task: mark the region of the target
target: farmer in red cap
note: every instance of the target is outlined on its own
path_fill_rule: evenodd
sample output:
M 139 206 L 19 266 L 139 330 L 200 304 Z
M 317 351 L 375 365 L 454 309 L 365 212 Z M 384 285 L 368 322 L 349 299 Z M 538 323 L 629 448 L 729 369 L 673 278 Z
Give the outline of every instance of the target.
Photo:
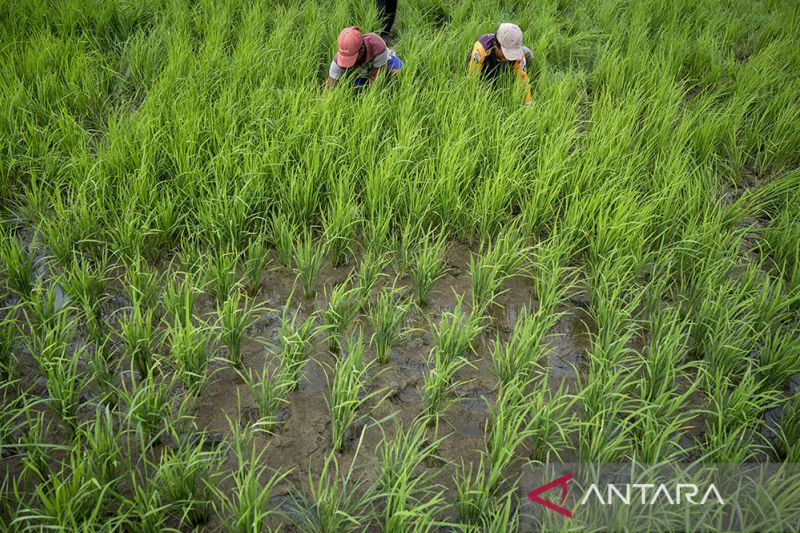
M 362 34 L 358 27 L 349 27 L 342 30 L 338 37 L 338 51 L 330 65 L 327 83 L 328 87 L 334 87 L 345 74 L 352 75 L 356 86 L 362 86 L 375 79 L 382 70 L 394 76 L 403 68 L 403 63 L 387 45 L 380 36 L 374 33 Z
M 525 84 L 526 89 L 525 104 L 530 103 L 532 98 L 528 80 L 526 64 L 533 59 L 532 52 L 526 47 L 522 45 L 522 32 L 517 25 L 509 23 L 502 23 L 495 34 L 484 34 L 474 45 L 468 61 L 468 71 L 477 72 L 483 77 L 489 79 L 494 79 L 501 69 L 511 68 L 519 81 Z

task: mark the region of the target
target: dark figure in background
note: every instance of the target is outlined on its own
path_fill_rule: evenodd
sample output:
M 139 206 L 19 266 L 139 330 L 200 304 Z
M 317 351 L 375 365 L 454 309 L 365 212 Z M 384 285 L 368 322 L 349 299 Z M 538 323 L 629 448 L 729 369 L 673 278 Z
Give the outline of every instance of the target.
M 381 35 L 384 39 L 388 37 L 392 28 L 396 16 L 397 4 L 397 0 L 376 0 L 377 7 L 379 16 L 383 25 Z

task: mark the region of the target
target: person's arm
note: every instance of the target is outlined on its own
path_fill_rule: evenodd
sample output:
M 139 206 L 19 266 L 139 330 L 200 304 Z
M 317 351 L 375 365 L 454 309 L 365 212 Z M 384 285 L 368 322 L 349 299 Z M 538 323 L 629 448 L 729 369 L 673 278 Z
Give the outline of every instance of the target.
M 329 68 L 329 72 L 328 77 L 326 81 L 326 87 L 331 88 L 335 87 L 338 83 L 341 77 L 344 73 L 344 69 L 338 66 L 335 61 L 332 61 Z
M 473 72 L 480 73 L 483 68 L 485 60 L 488 55 L 487 51 L 484 48 L 480 41 L 476 41 L 470 54 L 468 65 L 468 72 Z
M 526 91 L 524 102 L 526 104 L 530 104 L 532 101 L 532 95 L 528 76 L 526 68 L 526 62 L 524 57 L 522 60 L 516 61 L 513 68 L 516 76 L 519 81 L 524 84 Z
M 378 75 L 381 71 L 386 69 L 390 52 L 387 49 L 382 52 L 378 54 L 372 62 L 372 66 L 370 72 L 370 81 L 374 81 Z

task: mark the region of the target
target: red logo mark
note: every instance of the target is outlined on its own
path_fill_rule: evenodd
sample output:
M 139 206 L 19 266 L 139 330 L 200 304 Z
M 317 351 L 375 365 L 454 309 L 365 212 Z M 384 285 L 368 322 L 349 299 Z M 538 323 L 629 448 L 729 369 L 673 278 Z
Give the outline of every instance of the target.
M 559 505 L 557 505 L 538 496 L 547 491 L 556 487 L 561 487 L 561 499 L 560 504 L 563 504 L 567 496 L 568 490 L 567 482 L 572 479 L 572 474 L 568 473 L 556 479 L 529 492 L 527 496 L 533 501 L 569 518 L 573 518 L 573 513 L 569 510 Z

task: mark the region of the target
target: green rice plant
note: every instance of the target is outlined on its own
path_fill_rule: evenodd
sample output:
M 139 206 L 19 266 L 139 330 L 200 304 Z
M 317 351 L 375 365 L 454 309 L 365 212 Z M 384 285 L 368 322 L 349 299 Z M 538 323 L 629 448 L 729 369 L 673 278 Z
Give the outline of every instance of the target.
M 282 367 L 271 373 L 265 361 L 262 371 L 258 373 L 249 368 L 239 373 L 255 401 L 260 418 L 259 427 L 266 432 L 271 431 L 278 423 L 278 410 L 288 402 L 288 392 L 293 383 L 287 371 Z
M 25 508 L 11 521 L 15 529 L 38 529 L 77 530 L 82 529 L 82 524 L 92 524 L 97 527 L 102 527 L 103 508 L 109 499 L 107 484 L 101 484 L 94 478 L 89 464 L 84 455 L 79 441 L 73 448 L 61 470 L 53 475 L 47 481 L 35 487 L 35 502 L 33 508 Z
M 294 270 L 298 277 L 301 281 L 305 298 L 310 299 L 316 294 L 315 284 L 323 263 L 325 255 L 325 246 L 320 244 L 314 245 L 311 231 L 307 229 L 304 232 L 302 237 L 297 239 L 294 243 L 293 250 L 293 254 L 295 265 Z
M 86 453 L 94 476 L 100 483 L 113 487 L 119 477 L 122 458 L 122 450 L 117 440 L 117 433 L 114 426 L 114 418 L 109 406 L 97 408 L 94 421 L 86 423 L 81 427 L 81 435 L 86 444 Z
M 327 333 L 329 351 L 334 354 L 339 353 L 341 340 L 347 329 L 358 315 L 359 305 L 357 298 L 358 288 L 349 288 L 351 279 L 349 278 L 333 288 L 329 296 L 326 291 L 327 306 L 322 313 L 324 329 Z
M 180 439 L 176 448 L 163 448 L 154 473 L 157 485 L 162 487 L 165 500 L 180 511 L 180 523 L 195 528 L 208 523 L 212 508 L 212 492 L 213 482 L 212 475 L 220 461 L 219 452 L 215 450 L 208 451 L 204 449 L 205 442 L 203 437 L 192 442 Z
M 498 237 L 496 241 L 487 247 L 482 255 L 471 255 L 469 265 L 472 294 L 472 310 L 477 313 L 485 313 L 503 291 L 501 289 L 506 281 L 521 272 L 531 249 L 525 245 L 520 236 L 511 231 Z
M 5 383 L 13 381 L 17 374 L 18 358 L 16 354 L 15 347 L 18 337 L 17 325 L 15 320 L 8 316 L 4 316 L 0 321 L 0 380 Z
M 437 460 L 436 451 L 441 443 L 441 439 L 428 440 L 425 422 L 417 420 L 407 428 L 401 427 L 399 423 L 395 423 L 394 435 L 391 439 L 382 431 L 383 437 L 378 446 L 380 450 L 380 464 L 378 477 L 379 497 L 385 503 L 381 527 L 385 531 L 429 531 L 438 526 L 446 527 L 448 524 L 437 521 L 435 515 L 445 504 L 442 490 L 435 486 L 432 479 L 433 474 L 430 469 L 420 468 L 424 465 Z
M 65 300 L 60 290 L 54 285 L 45 287 L 41 281 L 37 281 L 33 288 L 30 296 L 25 303 L 24 311 L 26 319 L 32 330 L 39 331 L 44 331 L 52 328 L 61 329 L 63 320 L 66 316 L 65 309 Z
M 480 523 L 489 513 L 492 505 L 492 495 L 488 489 L 484 457 L 482 454 L 478 464 L 466 463 L 462 460 L 461 469 L 454 478 L 454 483 L 456 490 L 456 506 L 459 518 L 462 523 L 475 525 Z
M 127 354 L 130 358 L 132 366 L 143 376 L 147 375 L 153 366 L 154 362 L 156 338 L 153 329 L 153 309 L 143 310 L 138 301 L 134 300 L 132 304 L 132 310 L 128 317 L 120 321 L 120 327 Z
M 157 366 L 153 366 L 141 379 L 123 380 L 122 385 L 116 392 L 122 406 L 124 406 L 125 422 L 129 428 L 133 429 L 140 433 L 147 442 L 157 442 L 166 428 L 165 424 L 169 421 L 172 409 L 171 403 L 173 398 L 175 378 L 168 379 L 160 373 Z
M 362 310 L 366 309 L 369 303 L 374 288 L 383 271 L 389 263 L 389 256 L 384 253 L 378 253 L 368 250 L 362 257 L 356 275 L 357 299 Z
M 535 368 L 543 368 L 541 360 L 545 354 L 543 344 L 543 340 L 563 313 L 552 313 L 548 316 L 542 316 L 546 311 L 540 307 L 531 316 L 525 307 L 520 313 L 513 330 L 507 342 L 503 343 L 498 333 L 495 339 L 492 354 L 492 361 L 495 373 L 501 386 L 512 382 L 518 378 L 524 380 L 530 378 Z
M 323 236 L 330 260 L 333 267 L 337 267 L 344 263 L 348 254 L 352 252 L 352 242 L 359 223 L 359 209 L 348 183 L 340 182 L 331 199 L 328 209 L 323 216 Z
M 230 295 L 238 284 L 237 277 L 237 268 L 240 254 L 219 249 L 209 257 L 208 263 L 206 269 L 206 279 L 210 293 L 215 299 L 217 303 L 224 302 Z
M 289 391 L 295 390 L 303 374 L 305 365 L 309 356 L 309 352 L 317 332 L 314 327 L 315 315 L 308 316 L 305 320 L 298 324 L 298 312 L 290 316 L 287 306 L 282 313 L 278 336 L 281 345 L 279 357 Z
M 410 265 L 409 274 L 413 282 L 416 300 L 418 305 L 423 306 L 427 304 L 430 291 L 434 282 L 443 276 L 445 272 L 444 258 L 446 250 L 446 236 L 443 232 L 438 238 L 433 238 L 433 233 L 429 232 L 419 240 Z
M 194 285 L 190 275 L 186 274 L 180 282 L 176 283 L 167 283 L 162 294 L 162 306 L 167 317 L 173 321 L 183 320 L 188 316 L 192 316 L 197 299 L 201 291 Z
M 705 414 L 705 424 L 706 430 L 701 443 L 702 459 L 709 462 L 732 463 L 736 464 L 752 460 L 764 450 L 767 444 L 759 432 L 763 428 L 764 420 L 759 414 L 780 404 L 780 395 L 778 391 L 767 387 L 765 383 L 759 381 L 749 369 L 738 383 L 733 384 L 733 376 L 721 374 L 713 374 L 709 376 L 708 385 L 709 404 Z
M 270 241 L 277 251 L 281 263 L 287 268 L 292 268 L 295 251 L 295 236 L 297 233 L 297 224 L 289 217 L 280 213 L 274 213 L 270 221 Z
M 229 533 L 252 533 L 266 530 L 266 519 L 281 514 L 270 504 L 273 491 L 289 473 L 277 471 L 269 474 L 262 461 L 267 448 L 262 448 L 257 454 L 255 443 L 250 441 L 247 452 L 242 449 L 246 446 L 235 446 L 236 454 L 236 466 L 224 484 L 215 484 L 212 488 L 216 497 L 211 504 L 221 520 L 223 530 Z
M 407 220 L 402 227 L 400 235 L 395 244 L 394 256 L 395 262 L 395 267 L 398 277 L 402 277 L 408 273 L 414 261 L 415 247 L 418 241 L 421 240 L 421 227 L 418 221 Z
M 383 391 L 379 389 L 371 392 L 366 392 L 366 377 L 370 366 L 364 362 L 364 348 L 361 338 L 349 344 L 347 356 L 338 360 L 333 370 L 334 376 L 331 385 L 331 392 L 329 400 L 327 401 L 331 424 L 332 449 L 337 452 L 344 452 L 348 432 L 359 419 L 359 410 Z
M 796 331 L 790 326 L 779 326 L 776 330 L 765 335 L 763 339 L 763 344 L 758 351 L 758 372 L 765 382 L 774 384 L 787 383 L 794 377 L 800 375 L 800 345 L 797 341 Z
M 137 301 L 146 309 L 155 308 L 158 301 L 161 281 L 161 277 L 157 271 L 140 259 L 136 259 L 127 265 L 125 274 L 126 290 L 130 302 Z
M 3 264 L 3 272 L 10 288 L 23 297 L 29 297 L 34 286 L 34 255 L 32 250 L 26 251 L 24 247 L 13 235 L 4 232 L 0 244 L 0 258 Z
M 249 295 L 256 295 L 259 291 L 261 287 L 261 278 L 264 271 L 267 267 L 269 263 L 269 252 L 265 235 L 258 235 L 250 240 L 247 249 L 243 265 L 245 281 L 245 287 Z
M 45 413 L 41 411 L 35 411 L 31 409 L 26 409 L 24 414 L 26 419 L 24 424 L 20 428 L 20 434 L 17 438 L 17 444 L 25 450 L 22 462 L 22 471 L 19 477 L 24 481 L 37 484 L 46 482 L 53 474 L 50 464 L 52 453 L 58 450 L 58 446 L 48 442 L 48 437 L 51 424 L 45 421 Z
M 379 364 L 388 364 L 392 348 L 399 342 L 403 333 L 402 326 L 411 305 L 410 301 L 401 301 L 401 293 L 396 287 L 389 289 L 384 289 L 379 295 L 374 305 L 370 307 L 367 317 L 373 333 L 370 341 L 376 351 L 376 357 Z
M 217 305 L 217 327 L 220 332 L 220 338 L 222 342 L 228 349 L 228 360 L 234 368 L 240 369 L 242 364 L 241 346 L 244 334 L 257 320 L 256 314 L 261 311 L 261 307 L 257 306 L 250 300 L 246 298 L 242 306 L 240 292 L 236 291 L 227 298 L 222 306 Z
M 79 363 L 83 356 L 84 351 L 80 349 L 74 349 L 71 354 L 44 362 L 43 367 L 47 381 L 46 386 L 49 398 L 49 402 L 69 433 L 75 435 L 78 427 L 77 414 L 80 403 L 79 397 L 85 383 L 85 377 L 79 368 Z
M 474 340 L 485 329 L 485 321 L 483 316 L 472 314 L 466 314 L 463 310 L 463 301 L 461 297 L 457 297 L 457 303 L 452 311 L 442 312 L 438 326 L 434 326 L 434 331 L 436 342 L 436 348 L 441 354 L 440 360 L 447 362 L 465 354 L 470 349 Z
M 514 457 L 516 449 L 526 441 L 532 435 L 531 422 L 531 406 L 525 391 L 529 381 L 519 379 L 505 385 L 499 390 L 496 401 L 493 406 L 489 404 L 491 417 L 486 423 L 486 427 L 484 431 L 486 440 L 486 448 L 485 452 L 487 472 L 486 479 L 486 487 L 491 494 L 495 494 L 505 479 L 506 472 Z
M 530 460 L 546 464 L 550 460 L 562 461 L 561 454 L 572 447 L 571 437 L 577 431 L 578 423 L 572 410 L 577 398 L 568 394 L 562 385 L 554 391 L 549 390 L 547 375 L 533 384 L 533 389 L 528 395 L 531 416 L 529 427 L 530 439 L 528 447 Z
M 453 382 L 454 374 L 469 363 L 464 357 L 460 356 L 449 358 L 439 350 L 434 348 L 431 352 L 429 362 L 430 369 L 425 375 L 422 388 L 422 398 L 423 408 L 422 415 L 428 427 L 438 427 L 439 419 L 442 414 L 454 401 L 449 395 L 466 382 Z
M 683 393 L 664 393 L 650 402 L 645 401 L 635 412 L 636 425 L 633 431 L 634 444 L 636 448 L 634 457 L 639 461 L 645 464 L 659 464 L 670 461 L 677 461 L 685 458 L 694 451 L 694 446 L 685 444 L 681 440 L 698 417 L 698 411 L 689 407 L 689 398 L 698 388 L 696 381 Z
M 363 429 L 347 472 L 341 472 L 335 449 L 328 453 L 318 477 L 309 471 L 306 488 L 303 492 L 293 492 L 293 501 L 298 513 L 290 515 L 290 519 L 299 530 L 320 533 L 357 530 L 365 524 L 372 511 L 371 506 L 376 497 L 374 484 L 368 483 L 367 478 L 354 478 L 356 461 L 362 445 L 365 431 Z
M 165 502 L 162 490 L 157 484 L 155 479 L 138 474 L 134 469 L 129 477 L 131 486 L 130 492 L 131 496 L 123 499 L 125 506 L 129 511 L 128 524 L 132 531 L 149 532 L 162 531 L 166 529 L 166 523 L 169 518 L 168 512 L 170 507 L 169 502 Z
M 392 222 L 392 215 L 387 209 L 380 213 L 363 221 L 363 226 L 364 256 L 371 255 L 375 257 L 380 257 L 385 256 L 391 251 L 392 243 L 390 239 Z
M 99 309 L 107 283 L 105 272 L 108 267 L 107 262 L 93 266 L 85 257 L 76 257 L 69 268 L 65 269 L 59 279 L 59 283 L 69 297 L 82 308 L 88 311 L 87 317 L 94 317 Z
M 797 463 L 800 459 L 800 395 L 796 394 L 783 405 L 784 412 L 779 431 L 779 437 L 777 446 L 777 450 L 778 457 L 788 463 Z
M 643 367 L 642 398 L 649 402 L 654 402 L 668 392 L 674 389 L 679 379 L 692 369 L 692 365 L 683 362 L 686 350 L 685 345 L 689 327 L 689 317 L 681 318 L 679 309 L 674 307 L 658 311 L 651 323 L 650 338 Z
M 191 395 L 198 396 L 201 392 L 207 380 L 208 356 L 208 327 L 203 324 L 196 326 L 192 323 L 190 317 L 186 316 L 184 321 L 176 321 L 169 329 L 167 335 L 170 346 L 170 353 L 178 367 L 178 374 Z

